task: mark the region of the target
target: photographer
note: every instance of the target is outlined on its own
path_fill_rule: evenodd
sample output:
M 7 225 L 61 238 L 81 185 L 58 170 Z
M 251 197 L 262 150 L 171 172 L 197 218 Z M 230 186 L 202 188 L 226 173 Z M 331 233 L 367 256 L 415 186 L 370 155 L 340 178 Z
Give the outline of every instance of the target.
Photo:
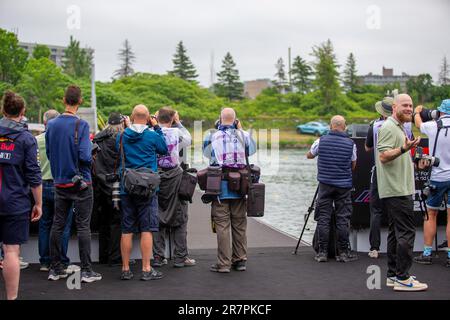
M 121 236 L 120 221 L 120 211 L 118 207 L 114 208 L 112 196 L 113 183 L 118 181 L 118 153 L 115 148 L 115 144 L 117 135 L 122 132 L 130 119 L 114 112 L 109 115 L 108 124 L 105 129 L 96 134 L 93 140 L 99 146 L 101 150 L 94 161 L 93 169 L 94 179 L 94 212 L 98 213 L 99 229 L 99 263 L 103 264 L 116 265 L 122 265 L 120 250 L 120 240 Z
M 72 85 L 67 87 L 64 97 L 65 112 L 48 123 L 45 136 L 46 150 L 50 165 L 55 187 L 55 214 L 50 236 L 50 249 L 51 263 L 48 280 L 56 280 L 67 277 L 66 273 L 61 262 L 61 239 L 68 217 L 68 210 L 73 205 L 79 245 L 79 252 L 81 264 L 81 282 L 90 282 L 101 280 L 101 275 L 93 271 L 91 265 L 91 236 L 90 225 L 93 203 L 93 193 L 91 181 L 91 163 L 92 159 L 91 148 L 91 143 L 89 139 L 89 124 L 75 115 L 82 102 L 81 91 L 79 87 Z
M 430 194 L 426 200 L 427 207 L 428 219 L 424 221 L 424 250 L 422 254 L 414 258 L 414 261 L 421 264 L 432 264 L 432 248 L 433 240 L 436 234 L 437 222 L 437 215 L 440 207 L 447 194 L 447 222 L 450 218 L 450 135 L 447 133 L 450 128 L 450 99 L 445 99 L 438 108 L 439 114 L 439 118 L 436 120 L 424 122 L 421 116 L 424 110 L 422 106 L 416 106 L 414 115 L 415 125 L 419 128 L 422 133 L 427 135 L 429 139 L 429 146 L 430 156 L 440 160 L 435 160 L 435 164 L 431 166 L 431 175 L 428 183 L 430 190 Z M 447 259 L 446 266 L 450 268 L 450 251 L 447 247 Z M 450 223 L 447 223 L 447 227 L 446 232 L 447 240 L 450 239 Z
M 122 269 L 121 280 L 130 280 L 134 277 L 129 266 L 132 244 L 133 233 L 139 233 L 142 259 L 142 273 L 140 279 L 144 281 L 161 279 L 164 275 L 150 266 L 153 241 L 152 232 L 157 232 L 159 224 L 158 219 L 158 201 L 157 196 L 153 191 L 149 197 L 132 194 L 133 188 L 126 189 L 127 173 L 132 174 L 131 171 L 135 172 L 139 169 L 148 174 L 151 170 L 153 178 L 157 170 L 157 154 L 165 155 L 168 151 L 161 129 L 158 125 L 155 117 L 151 116 L 147 107 L 143 105 L 136 105 L 133 110 L 131 117 L 132 124 L 116 137 L 116 149 L 121 155 L 121 206 L 122 222 L 121 226 L 122 232 L 121 241 Z M 148 123 L 152 126 L 154 130 L 149 130 Z M 139 180 L 135 175 L 135 180 Z
M 317 198 L 317 206 L 318 214 L 317 225 L 319 241 L 319 251 L 314 259 L 319 262 L 328 262 L 328 246 L 330 234 L 330 223 L 333 212 L 333 204 L 335 209 L 336 223 L 336 229 L 338 244 L 338 253 L 335 259 L 340 262 L 349 262 L 357 260 L 357 256 L 349 251 L 349 235 L 350 219 L 352 211 L 351 192 L 353 183 L 352 178 L 352 171 L 356 168 L 357 152 L 356 146 L 346 132 L 346 126 L 345 119 L 339 115 L 335 115 L 331 120 L 329 133 L 316 140 L 311 147 L 310 151 L 306 155 L 308 159 L 312 159 L 318 156 L 317 164 L 318 168 L 317 180 L 319 181 L 319 186 Z
M 174 243 L 174 254 L 175 256 L 174 267 L 194 266 L 196 261 L 188 257 L 187 238 L 188 206 L 187 201 L 181 200 L 178 195 L 183 175 L 183 169 L 180 167 L 181 161 L 179 154 L 182 149 L 190 145 L 192 140 L 189 132 L 184 128 L 179 119 L 178 113 L 169 107 L 163 107 L 157 113 L 157 120 L 162 129 L 169 152 L 167 155 L 162 155 L 158 156 L 158 166 L 161 178 L 160 189 L 158 195 L 159 217 L 159 231 L 154 233 L 154 255 L 153 266 L 159 267 L 167 263 L 167 259 L 164 257 L 167 232 L 172 232 Z
M 211 210 L 211 214 L 217 235 L 218 249 L 218 261 L 210 267 L 210 272 L 229 273 L 231 268 L 237 271 L 245 271 L 247 258 L 247 239 L 246 235 L 247 221 L 246 214 L 247 210 L 245 197 L 236 191 L 230 190 L 228 181 L 223 179 L 221 182 L 220 195 L 213 200 Z M 240 122 L 236 117 L 235 111 L 231 108 L 224 108 L 221 113 L 218 130 L 206 137 L 203 143 L 203 153 L 210 161 L 210 166 L 220 166 L 224 175 L 228 171 L 239 168 L 241 169 L 246 166 L 245 153 L 252 156 L 256 151 L 256 144 L 248 133 L 242 130 L 242 126 Z

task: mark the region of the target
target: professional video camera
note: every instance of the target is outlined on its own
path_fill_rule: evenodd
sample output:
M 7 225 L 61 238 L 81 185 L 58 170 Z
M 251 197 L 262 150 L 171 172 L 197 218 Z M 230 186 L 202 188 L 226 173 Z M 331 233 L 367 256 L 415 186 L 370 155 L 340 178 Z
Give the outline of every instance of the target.
M 418 145 L 415 149 L 414 156 L 414 162 L 417 163 L 421 160 L 424 159 L 429 161 L 431 166 L 439 167 L 440 159 L 437 157 L 431 156 L 423 152 L 423 148 L 419 146 Z
M 425 122 L 433 120 L 437 120 L 439 117 L 439 112 L 438 110 L 434 110 L 422 108 L 422 111 L 420 112 L 420 116 L 423 122 Z

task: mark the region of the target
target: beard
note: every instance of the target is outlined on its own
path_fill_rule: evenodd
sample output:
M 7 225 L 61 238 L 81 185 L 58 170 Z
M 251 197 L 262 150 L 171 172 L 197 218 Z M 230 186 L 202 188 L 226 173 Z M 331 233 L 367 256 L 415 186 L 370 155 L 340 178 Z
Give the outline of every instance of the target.
M 403 123 L 412 122 L 412 114 L 406 114 L 402 112 L 397 112 L 397 118 Z

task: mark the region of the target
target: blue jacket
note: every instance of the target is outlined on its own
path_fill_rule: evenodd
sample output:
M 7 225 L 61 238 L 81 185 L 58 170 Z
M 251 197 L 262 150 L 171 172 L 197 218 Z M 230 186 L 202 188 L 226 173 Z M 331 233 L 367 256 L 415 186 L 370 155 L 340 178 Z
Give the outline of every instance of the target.
M 76 174 L 81 174 L 85 182 L 91 183 L 91 164 L 92 158 L 91 151 L 92 147 L 89 138 L 89 124 L 84 120 L 80 119 L 78 130 L 78 146 L 75 145 L 75 127 L 76 123 L 79 118 L 71 115 L 61 115 L 56 118 L 48 122 L 45 135 L 46 143 L 46 150 L 47 156 L 50 162 L 51 171 L 55 185 L 64 185 L 68 186 L 72 185 L 72 179 Z M 77 168 L 77 161 L 78 165 L 79 171 Z
M 318 181 L 325 184 L 341 188 L 352 188 L 352 161 L 353 147 L 354 143 L 345 132 L 331 131 L 328 134 L 320 138 L 318 158 Z
M 157 173 L 157 154 L 165 155 L 169 152 L 161 129 L 158 125 L 155 130 L 146 129 L 139 133 L 127 127 L 123 133 L 122 143 L 125 156 L 125 167 L 133 169 L 142 168 L 148 168 Z M 116 138 L 116 150 L 120 153 L 120 139 L 122 134 L 118 134 Z M 120 159 L 120 168 L 122 168 L 122 159 Z
M 30 193 L 30 187 L 38 187 L 41 183 L 41 173 L 38 161 L 38 149 L 36 140 L 28 130 L 26 124 L 19 123 L 5 118 L 0 119 L 0 215 L 14 215 L 29 214 L 31 210 Z

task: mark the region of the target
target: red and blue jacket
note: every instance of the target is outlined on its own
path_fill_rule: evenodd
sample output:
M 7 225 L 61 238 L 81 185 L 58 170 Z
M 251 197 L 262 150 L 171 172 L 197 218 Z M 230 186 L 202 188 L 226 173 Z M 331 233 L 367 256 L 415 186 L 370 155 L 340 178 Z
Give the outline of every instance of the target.
M 36 140 L 28 130 L 26 124 L 16 122 L 3 117 L 0 121 L 0 215 L 14 215 L 29 214 L 31 211 L 30 187 L 38 187 L 41 183 L 41 172 L 38 160 L 38 148 Z

